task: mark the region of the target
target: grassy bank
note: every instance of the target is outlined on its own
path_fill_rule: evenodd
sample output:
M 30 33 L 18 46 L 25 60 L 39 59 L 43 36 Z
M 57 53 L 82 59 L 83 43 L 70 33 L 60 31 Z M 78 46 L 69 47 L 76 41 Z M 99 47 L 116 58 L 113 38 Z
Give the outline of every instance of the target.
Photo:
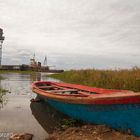
M 77 84 L 81 84 L 91 86 L 106 88 L 111 89 L 123 89 L 127 90 L 140 91 L 140 68 L 135 67 L 135 68 L 130 69 L 126 69 L 120 70 L 122 69 L 116 70 L 99 70 L 93 69 L 81 70 L 77 70 L 65 71 L 64 73 L 49 75 L 53 78 L 59 79 L 65 82 L 67 82 Z

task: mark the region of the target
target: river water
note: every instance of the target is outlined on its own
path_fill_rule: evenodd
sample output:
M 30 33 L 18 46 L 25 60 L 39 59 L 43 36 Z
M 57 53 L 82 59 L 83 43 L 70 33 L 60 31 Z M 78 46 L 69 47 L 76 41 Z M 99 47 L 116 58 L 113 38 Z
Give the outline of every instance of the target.
M 41 114 L 40 112 L 41 108 L 37 110 L 33 105 L 32 106 L 30 101 L 31 99 L 36 97 L 36 96 L 31 90 L 31 85 L 33 81 L 48 80 L 53 80 L 55 79 L 47 78 L 45 73 L 28 74 L 10 73 L 8 74 L 3 74 L 1 75 L 7 79 L 3 80 L 2 81 L 1 79 L 0 84 L 4 89 L 8 89 L 10 92 L 3 96 L 3 102 L 0 102 L 0 140 L 4 140 L 8 139 L 9 135 L 12 133 L 21 133 L 25 132 L 30 133 L 34 135 L 33 140 L 45 140 L 45 139 L 48 135 L 48 134 L 41 123 L 41 122 L 36 119 L 37 117 L 33 114 L 38 114 L 38 113 L 34 113 L 35 108 L 37 112 Z M 44 114 L 43 110 L 42 111 Z M 45 115 L 44 118 L 45 120 Z

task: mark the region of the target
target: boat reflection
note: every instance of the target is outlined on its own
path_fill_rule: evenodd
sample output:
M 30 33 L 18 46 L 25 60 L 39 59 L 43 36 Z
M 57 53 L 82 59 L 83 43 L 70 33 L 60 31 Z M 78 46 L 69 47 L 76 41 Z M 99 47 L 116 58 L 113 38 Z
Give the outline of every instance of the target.
M 31 85 L 34 81 L 41 81 L 41 73 L 33 73 L 31 74 L 30 75 L 30 81 Z
M 47 102 L 43 101 L 39 102 L 31 102 L 30 107 L 32 111 L 32 113 L 36 119 L 45 130 L 49 133 L 51 133 L 56 129 L 61 127 L 61 124 L 62 120 L 68 118 L 67 116 L 59 112 L 48 104 Z M 38 98 L 37 96 L 36 99 Z

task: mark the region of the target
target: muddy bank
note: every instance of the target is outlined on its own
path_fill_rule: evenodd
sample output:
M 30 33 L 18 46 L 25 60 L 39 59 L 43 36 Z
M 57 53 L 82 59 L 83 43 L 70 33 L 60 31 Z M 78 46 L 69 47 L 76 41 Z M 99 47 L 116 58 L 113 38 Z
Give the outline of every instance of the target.
M 127 134 L 119 132 L 105 126 L 101 125 L 84 125 L 80 127 L 69 127 L 66 129 L 62 131 L 63 130 L 58 130 L 53 132 L 48 139 L 45 140 L 67 140 L 65 139 L 70 140 L 140 140 L 140 138 L 136 137 L 132 135 Z

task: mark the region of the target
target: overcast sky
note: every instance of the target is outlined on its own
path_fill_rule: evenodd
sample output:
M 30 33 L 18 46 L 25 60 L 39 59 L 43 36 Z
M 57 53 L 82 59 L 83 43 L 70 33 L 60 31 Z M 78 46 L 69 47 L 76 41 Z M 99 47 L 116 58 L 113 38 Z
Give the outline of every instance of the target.
M 140 0 L 0 0 L 0 26 L 4 31 L 4 35 L 6 38 L 3 45 L 3 64 L 19 64 L 24 63 L 28 64 L 30 59 L 35 52 L 36 57 L 39 61 L 43 62 L 45 55 L 47 55 L 49 65 L 55 65 L 59 68 L 71 69 L 78 68 L 116 68 L 120 67 L 122 68 L 136 66 L 140 66 Z

